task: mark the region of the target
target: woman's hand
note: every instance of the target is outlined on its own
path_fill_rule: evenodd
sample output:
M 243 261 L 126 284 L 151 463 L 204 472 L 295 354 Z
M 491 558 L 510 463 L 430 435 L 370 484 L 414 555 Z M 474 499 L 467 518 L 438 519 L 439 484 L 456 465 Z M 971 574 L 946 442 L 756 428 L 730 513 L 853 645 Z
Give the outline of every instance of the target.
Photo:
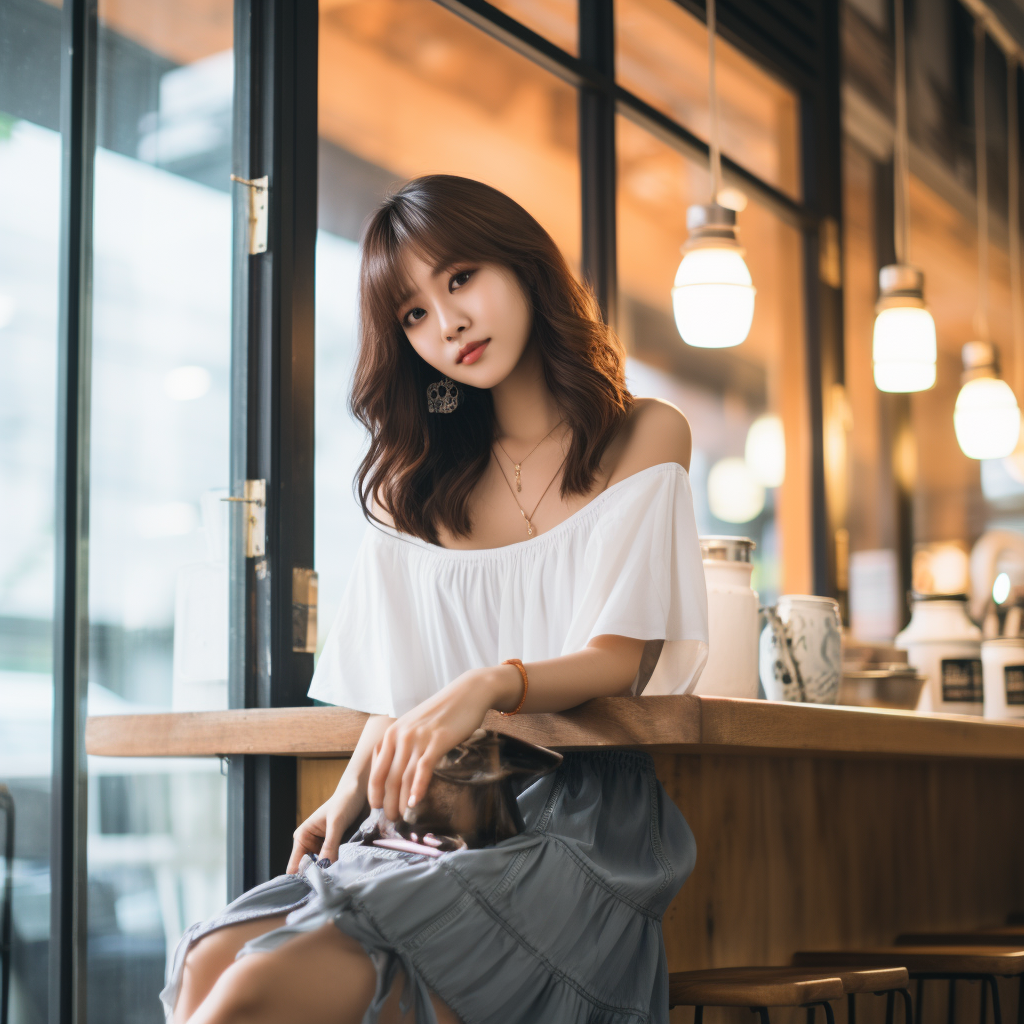
M 374 747 L 394 720 L 384 715 L 376 714 L 368 717 L 352 755 L 333 795 L 293 832 L 293 848 L 287 867 L 287 873 L 296 873 L 303 855 L 308 854 L 316 859 L 327 858 L 333 863 L 337 858 L 342 836 L 365 807 L 367 782 Z
M 382 808 L 389 819 L 397 820 L 426 793 L 434 767 L 444 754 L 471 736 L 482 725 L 486 711 L 493 707 L 513 709 L 518 703 L 522 692 L 522 679 L 515 665 L 468 671 L 446 687 L 394 722 L 387 730 L 375 748 L 367 793 L 371 808 Z
M 293 833 L 293 847 L 286 871 L 290 874 L 297 873 L 303 855 L 308 854 L 315 859 L 328 858 L 332 863 L 336 860 L 343 835 L 364 808 L 366 799 L 357 787 L 340 784 L 333 795 L 305 820 Z

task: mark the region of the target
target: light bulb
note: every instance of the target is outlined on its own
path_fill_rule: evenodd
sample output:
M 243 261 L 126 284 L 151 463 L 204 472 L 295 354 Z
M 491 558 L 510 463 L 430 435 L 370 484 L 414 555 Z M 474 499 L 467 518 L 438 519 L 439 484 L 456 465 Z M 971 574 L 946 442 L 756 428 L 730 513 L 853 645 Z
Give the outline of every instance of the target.
M 748 431 L 745 447 L 745 461 L 755 479 L 765 487 L 779 487 L 784 481 L 786 451 L 783 425 L 780 417 L 771 414 L 761 416 L 752 423 Z
M 707 493 L 710 510 L 719 521 L 731 523 L 746 523 L 756 518 L 765 506 L 765 488 L 756 480 L 744 459 L 735 457 L 720 459 L 711 469 L 707 483 Z
M 707 206 L 693 206 L 688 210 L 687 221 L 691 234 L 675 277 L 672 295 L 676 325 L 683 340 L 692 346 L 706 348 L 732 347 L 743 342 L 749 333 L 753 317 L 755 291 L 737 239 L 736 212 L 713 203 Z
M 1020 431 L 1021 415 L 1013 392 L 1007 383 L 993 376 L 982 376 L 969 380 L 963 385 L 957 398 L 954 413 L 954 427 L 958 443 L 964 455 L 974 459 L 998 459 L 1010 455 L 1016 446 Z
M 995 603 L 1000 605 L 1004 603 L 1009 595 L 1011 587 L 1011 582 L 1007 573 L 1003 572 L 998 575 L 993 584 L 992 593 L 992 597 Z
M 927 390 L 935 385 L 937 349 L 934 321 L 923 300 L 923 273 L 916 268 L 902 264 L 892 264 L 881 269 L 879 278 L 880 296 L 877 304 L 873 338 L 874 381 L 879 391 L 905 393 Z

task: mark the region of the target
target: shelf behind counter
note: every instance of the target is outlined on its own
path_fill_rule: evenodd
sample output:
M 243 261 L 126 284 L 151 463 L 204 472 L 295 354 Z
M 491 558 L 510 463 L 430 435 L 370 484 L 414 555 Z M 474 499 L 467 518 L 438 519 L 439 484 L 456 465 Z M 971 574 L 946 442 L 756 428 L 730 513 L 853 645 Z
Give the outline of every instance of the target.
M 994 722 L 977 717 L 787 703 L 692 695 L 600 698 L 559 714 L 528 714 L 505 719 L 492 712 L 484 725 L 560 750 L 632 747 L 653 752 L 944 758 L 1024 760 L 1024 721 Z M 86 729 L 86 752 L 106 756 L 187 757 L 244 754 L 290 755 L 305 758 L 338 758 L 351 754 L 367 715 L 341 708 L 315 707 L 124 715 L 89 717 Z

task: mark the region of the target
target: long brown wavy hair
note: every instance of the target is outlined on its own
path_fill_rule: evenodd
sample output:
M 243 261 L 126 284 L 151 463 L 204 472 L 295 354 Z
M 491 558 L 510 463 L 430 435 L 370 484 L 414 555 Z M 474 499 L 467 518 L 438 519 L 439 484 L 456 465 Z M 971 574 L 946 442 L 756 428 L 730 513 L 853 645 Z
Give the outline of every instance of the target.
M 415 352 L 398 319 L 398 309 L 407 285 L 402 259 L 411 252 L 439 270 L 467 263 L 488 263 L 513 272 L 532 306 L 531 344 L 537 346 L 548 386 L 572 435 L 560 489 L 563 496 L 588 493 L 604 452 L 632 408 L 633 399 L 624 382 L 624 348 L 602 320 L 593 294 L 576 279 L 552 238 L 528 212 L 502 192 L 477 181 L 452 175 L 429 175 L 412 180 L 385 199 L 368 223 L 363 237 L 360 276 L 360 344 L 351 397 L 351 411 L 370 433 L 369 447 L 357 473 L 357 489 L 364 513 L 371 520 L 374 497 L 391 515 L 398 530 L 437 544 L 440 526 L 457 536 L 470 534 L 469 497 L 487 465 L 496 431 L 491 391 L 458 383 L 463 402 L 452 414 L 429 414 L 425 390 L 442 375 Z

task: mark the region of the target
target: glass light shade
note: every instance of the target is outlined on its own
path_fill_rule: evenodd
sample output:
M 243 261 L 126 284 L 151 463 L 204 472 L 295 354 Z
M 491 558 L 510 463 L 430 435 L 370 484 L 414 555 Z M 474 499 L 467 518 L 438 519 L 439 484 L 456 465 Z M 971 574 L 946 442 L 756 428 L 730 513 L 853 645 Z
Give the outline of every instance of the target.
M 765 488 L 757 481 L 743 458 L 731 457 L 717 461 L 708 475 L 707 493 L 710 510 L 719 521 L 731 523 L 746 523 L 756 518 L 765 506 Z
M 875 319 L 873 341 L 874 379 L 877 388 L 884 392 L 906 393 L 927 390 L 935 385 L 937 349 L 935 324 L 930 312 L 924 308 L 909 306 L 897 306 L 881 310 Z
M 784 481 L 786 451 L 783 425 L 780 417 L 768 414 L 760 417 L 753 422 L 748 431 L 745 446 L 745 461 L 755 479 L 765 487 L 779 487 Z
M 683 340 L 692 346 L 706 348 L 720 348 L 736 346 L 743 342 L 749 333 L 753 317 L 755 293 L 749 271 L 739 250 L 735 247 L 701 246 L 686 252 L 676 273 L 672 295 L 676 325 Z
M 967 381 L 960 390 L 954 410 L 954 427 L 959 446 L 966 456 L 976 459 L 992 459 L 1003 458 L 1011 454 L 1016 446 L 1020 432 L 1021 416 L 1013 391 L 1006 382 L 992 376 L 983 376 Z
M 998 575 L 993 583 L 992 596 L 994 602 L 1001 605 L 1005 602 L 1009 595 L 1011 588 L 1011 582 L 1008 574 L 1004 572 Z

